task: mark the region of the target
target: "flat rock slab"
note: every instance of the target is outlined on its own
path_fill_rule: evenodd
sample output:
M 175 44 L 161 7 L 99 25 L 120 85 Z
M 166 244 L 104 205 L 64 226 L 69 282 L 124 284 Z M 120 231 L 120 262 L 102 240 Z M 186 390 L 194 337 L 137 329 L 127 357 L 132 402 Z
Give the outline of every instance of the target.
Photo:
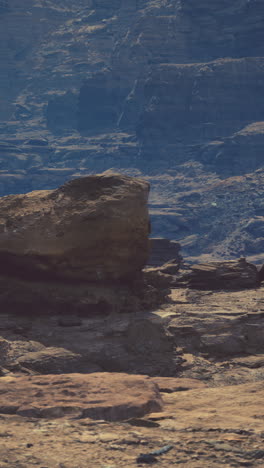
M 192 272 L 189 281 L 189 287 L 196 289 L 213 289 L 211 290 L 224 289 L 231 290 L 247 288 L 256 288 L 259 284 L 259 274 L 256 266 L 247 262 L 243 257 L 242 259 L 231 261 L 215 262 L 193 265 L 191 267 Z
M 204 429 L 231 430 L 235 431 L 239 429 L 258 432 L 263 432 L 264 428 L 264 388 L 263 381 L 250 383 L 239 385 L 233 385 L 217 388 L 194 389 L 183 393 L 175 393 L 164 395 L 165 412 L 168 407 L 170 414 L 175 419 L 164 423 L 169 430 L 184 430 L 188 428 L 195 430 L 202 428 Z
M 148 377 L 142 376 L 113 373 L 95 373 L 90 375 L 72 374 L 12 377 L 3 377 L 0 381 L 0 391 L 1 397 L 0 414 L 16 414 L 27 417 L 44 418 L 56 418 L 73 415 L 99 420 L 117 421 L 137 417 L 141 417 L 148 413 L 162 410 L 162 400 L 157 385 L 151 381 Z

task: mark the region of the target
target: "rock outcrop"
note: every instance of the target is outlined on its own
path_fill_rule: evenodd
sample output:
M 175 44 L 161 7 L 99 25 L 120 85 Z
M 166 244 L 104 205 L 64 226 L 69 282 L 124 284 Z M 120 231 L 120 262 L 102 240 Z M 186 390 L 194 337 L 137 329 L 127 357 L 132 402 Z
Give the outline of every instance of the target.
M 258 287 L 260 283 L 259 278 L 259 274 L 256 266 L 247 262 L 243 257 L 237 261 L 221 262 L 214 262 L 206 264 L 191 265 L 191 272 L 189 282 L 190 287 L 196 289 L 204 289 L 208 290 L 223 289 L 231 290 L 233 289 L 254 288 Z
M 208 375 L 210 382 L 215 381 L 215 385 L 223 384 L 238 383 L 255 380 L 263 379 L 264 326 L 263 299 L 263 287 L 255 289 L 226 290 L 190 289 L 172 289 L 171 298 L 171 303 L 166 306 L 167 313 L 164 312 L 166 319 L 170 319 L 167 330 L 173 335 L 176 344 L 183 349 L 184 353 L 182 357 L 187 359 L 184 376 L 193 377 L 201 375 Z M 234 373 L 230 365 L 236 356 L 242 358 L 234 363 Z M 208 362 L 208 358 L 216 358 L 213 366 Z M 243 372 L 240 367 L 256 369 L 252 373 L 246 368 Z M 222 359 L 226 359 L 226 364 L 222 366 Z M 216 362 L 220 357 L 220 363 Z
M 13 275 L 39 277 L 55 276 L 63 279 L 97 281 L 126 279 L 137 276 L 147 261 L 148 255 L 148 243 L 149 221 L 147 205 L 149 185 L 144 181 L 123 176 L 107 174 L 74 180 L 53 191 L 40 191 L 27 194 L 7 197 L 0 199 L 1 218 L 0 223 L 0 240 L 1 272 Z
M 47 348 L 43 347 L 43 349 L 38 351 L 25 353 L 24 355 L 18 357 L 13 366 L 18 370 L 20 369 L 34 371 L 31 373 L 50 374 L 58 374 L 78 372 L 79 373 L 88 373 L 100 370 L 100 367 L 85 361 L 81 355 L 70 351 L 66 349 L 53 347 Z
M 120 422 L 98 421 L 87 418 L 77 418 L 71 417 L 47 419 L 5 414 L 1 414 L 1 451 L 3 468 L 15 468 L 18 463 L 22 466 L 45 466 L 52 468 L 56 466 L 77 466 L 81 468 L 89 468 L 100 464 L 105 467 L 116 466 L 123 468 L 134 468 L 142 454 L 160 451 L 158 456 L 145 456 L 145 461 L 151 460 L 160 466 L 169 467 L 174 465 L 193 468 L 203 467 L 208 468 L 234 465 L 245 466 L 262 467 L 264 454 L 263 447 L 263 382 L 251 382 L 244 385 L 221 388 L 205 388 L 193 386 L 189 391 L 179 391 L 171 385 L 172 393 L 163 393 L 164 407 L 162 412 L 148 414 L 143 419 L 135 418 Z M 169 444 L 172 450 L 167 451 Z M 39 392 L 44 389 L 39 386 Z
M 182 363 L 181 354 L 168 329 L 166 322 L 143 309 L 140 299 L 128 292 L 124 295 L 124 291 L 119 286 L 119 296 L 123 294 L 126 299 L 126 304 L 116 297 L 116 303 L 112 304 L 111 299 L 101 307 L 87 303 L 89 298 L 81 296 L 79 300 L 84 302 L 81 312 L 74 304 L 66 301 L 70 298 L 66 296 L 64 305 L 60 308 L 50 300 L 50 308 L 46 305 L 42 308 L 31 299 L 31 303 L 16 306 L 2 302 L 1 307 L 8 315 L 2 316 L 0 347 L 1 353 L 0 366 L 10 372 L 24 372 L 32 374 L 53 374 L 77 372 L 82 373 L 88 373 L 101 371 L 112 372 L 126 372 L 140 374 L 176 376 Z M 51 294 L 48 285 L 44 283 L 43 290 L 46 285 L 46 295 Z M 17 301 L 21 301 L 21 294 L 16 289 Z M 29 291 L 27 291 L 28 298 L 33 298 Z M 152 310 L 157 307 L 152 301 Z M 149 293 L 153 296 L 153 290 Z
M 153 236 L 180 240 L 185 253 L 191 257 L 207 254 L 216 260 L 222 257 L 229 259 L 252 255 L 260 262 L 264 245 L 259 238 L 255 241 L 244 228 L 249 221 L 263 212 L 263 145 L 263 102 L 259 98 L 263 93 L 263 8 L 261 0 L 210 1 L 178 0 L 143 0 L 132 3 L 128 0 L 110 2 L 77 0 L 37 2 L 26 0 L 22 9 L 18 0 L 9 0 L 0 11 L 0 98 L 0 195 L 57 187 L 72 177 L 105 171 L 111 167 L 119 171 L 146 177 L 152 182 L 151 211 Z M 32 145 L 27 142 L 46 139 L 48 146 Z M 241 177 L 238 190 L 234 190 L 235 183 L 229 177 Z M 222 191 L 218 185 L 225 184 Z
M 261 103 L 255 104 L 258 100 L 258 95 L 261 94 L 264 59 L 260 58 L 246 58 L 244 59 L 220 59 L 213 62 L 194 64 L 176 64 L 161 65 L 154 68 L 152 75 L 146 82 L 144 90 L 145 102 L 137 127 L 139 138 L 143 140 L 146 147 L 152 148 L 158 145 L 163 148 L 164 156 L 176 150 L 179 143 L 199 144 L 229 136 L 246 126 L 248 122 L 257 122 L 262 120 L 263 108 Z M 214 165 L 220 172 L 222 167 L 226 171 L 226 163 L 221 164 L 221 154 L 218 150 L 219 155 Z M 230 169 L 237 173 L 237 168 L 233 167 L 232 160 L 233 153 L 229 152 L 230 159 L 229 163 Z M 256 167 L 251 166 L 253 170 L 261 166 L 261 158 L 256 163 Z M 198 152 L 196 159 L 200 158 Z M 241 160 L 240 166 L 243 171 Z M 209 160 L 208 164 L 214 162 Z M 245 170 L 249 169 L 247 164 Z M 180 88 L 181 92 L 177 92 Z
M 44 418 L 56 418 L 66 416 L 76 416 L 89 418 L 97 420 L 119 421 L 135 417 L 141 417 L 148 413 L 162 410 L 162 400 L 157 386 L 146 377 L 142 376 L 132 376 L 125 374 L 96 373 L 88 375 L 70 374 L 58 376 L 43 376 L 3 377 L 0 381 L 0 392 L 5 395 L 0 404 L 0 414 L 16 414 L 27 417 Z

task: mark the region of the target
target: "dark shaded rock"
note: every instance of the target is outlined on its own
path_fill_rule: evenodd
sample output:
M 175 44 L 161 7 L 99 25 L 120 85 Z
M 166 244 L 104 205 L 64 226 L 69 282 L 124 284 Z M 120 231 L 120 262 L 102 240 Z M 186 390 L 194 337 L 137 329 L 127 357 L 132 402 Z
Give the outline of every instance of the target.
M 138 456 L 136 462 L 137 460 L 137 464 L 153 464 L 158 462 L 158 458 L 151 454 L 142 454 Z
M 157 300 L 156 296 L 152 293 L 152 297 L 148 298 L 148 291 L 146 285 L 141 285 L 141 292 L 133 291 L 130 286 L 123 284 L 115 283 L 103 284 L 83 283 L 56 281 L 44 280 L 32 281 L 9 277 L 0 276 L 0 306 L 7 312 L 25 316 L 48 315 L 57 314 L 62 316 L 76 314 L 83 316 L 93 316 L 97 315 L 102 317 L 107 316 L 113 312 L 141 310 L 144 303 L 145 307 L 150 302 L 149 306 L 153 307 Z
M 163 273 L 159 268 L 148 268 L 144 270 L 144 276 L 146 283 L 161 291 L 169 288 L 173 286 L 175 282 L 174 280 L 170 274 Z
M 163 143 L 168 146 L 183 141 L 186 145 L 192 138 L 192 143 L 199 143 L 213 139 L 228 136 L 246 126 L 249 121 L 261 121 L 264 109 L 263 104 L 259 102 L 258 97 L 263 86 L 261 77 L 263 76 L 263 57 L 258 58 L 228 59 L 220 59 L 214 62 L 183 65 L 175 64 L 161 65 L 156 68 L 145 85 L 145 95 L 146 103 L 138 125 L 138 136 L 146 146 L 154 147 Z M 177 92 L 179 88 L 181 92 Z
M 173 259 L 173 263 L 178 264 L 181 262 L 182 258 L 180 254 L 181 247 L 179 243 L 175 241 L 172 241 L 168 239 L 160 238 L 150 238 L 150 256 L 148 260 L 148 265 L 156 267 L 160 266 L 168 262 Z
M 229 137 L 210 142 L 209 144 L 203 146 L 199 152 L 198 158 L 209 167 L 213 170 L 215 170 L 223 176 L 228 176 L 244 174 L 255 170 L 262 167 L 263 163 L 264 126 L 264 122 L 255 122 L 243 128 Z
M 247 262 L 243 257 L 237 261 L 221 262 L 214 262 L 203 264 L 192 265 L 191 270 L 192 272 L 189 279 L 189 287 L 196 289 L 231 289 L 255 288 L 259 286 L 259 278 L 258 271 L 256 266 Z
M 85 361 L 82 356 L 62 348 L 46 348 L 40 351 L 28 353 L 18 358 L 16 362 L 23 367 L 37 372 L 41 374 L 57 374 L 79 372 L 77 373 L 97 372 L 101 370 L 100 367 Z
M 201 338 L 200 349 L 202 352 L 206 352 L 210 355 L 222 356 L 227 355 L 227 356 L 238 355 L 244 352 L 246 347 L 246 343 L 244 337 L 236 336 L 230 333 L 225 334 L 209 335 L 205 335 Z
M 1 337 L 0 338 L 0 366 L 4 366 L 8 361 L 9 360 L 8 356 L 10 347 L 10 345 L 7 340 L 6 340 Z
M 181 3 L 183 13 L 185 17 L 191 20 L 192 26 L 189 39 L 193 54 L 195 59 L 217 56 L 240 57 L 263 56 L 263 45 L 258 42 L 263 40 L 263 30 L 259 27 L 263 18 L 263 10 L 261 0 L 255 0 L 251 1 L 243 0 L 236 0 L 231 4 L 226 0 L 214 0 L 214 3 L 207 0 L 203 0 L 199 3 L 194 0 L 184 0 Z M 199 27 L 202 23 L 203 28 Z
M 259 271 L 259 278 L 260 282 L 264 281 L 264 266 L 263 264 Z
M 122 90 L 121 86 L 122 82 L 119 77 L 115 78 L 108 72 L 100 72 L 95 75 L 84 83 L 80 90 L 78 113 L 78 130 L 82 133 L 96 131 L 111 127 L 116 127 L 120 110 L 120 104 L 128 92 L 128 89 Z
M 47 125 L 50 130 L 54 132 L 58 131 L 62 131 L 66 129 L 76 129 L 77 125 L 78 95 L 72 92 L 67 92 L 62 95 L 56 96 L 49 100 L 46 113 Z
M 179 270 L 180 266 L 180 264 L 178 260 L 176 259 L 174 259 L 166 263 L 159 268 L 160 272 L 166 274 L 172 275 L 176 275 Z
M 82 325 L 82 321 L 81 318 L 72 316 L 73 317 L 68 317 L 67 316 L 60 318 L 58 321 L 58 325 L 62 327 L 69 327 L 80 326 Z
M 9 5 L 8 0 L 1 0 L 0 5 L 0 13 L 3 14 L 8 11 L 9 7 Z
M 3 367 L 14 372 L 52 374 L 76 372 L 83 373 L 97 372 L 103 370 L 109 372 L 126 372 L 139 374 L 172 376 L 176 375 L 180 368 L 182 363 L 181 353 L 177 350 L 175 342 L 164 321 L 151 313 L 146 313 L 146 307 L 139 309 L 139 305 L 135 302 L 131 304 L 131 312 L 125 303 L 120 304 L 120 299 L 110 316 L 106 316 L 95 313 L 89 315 L 85 309 L 82 315 L 82 324 L 78 326 L 66 327 L 61 327 L 58 318 L 58 314 L 54 308 L 55 318 L 48 310 L 45 315 L 41 313 L 29 315 L 29 311 L 25 311 L 26 315 L 14 314 L 9 317 L 21 324 L 31 322 L 30 328 L 24 331 L 20 340 L 8 326 L 4 324 L 3 315 L 1 333 L 6 339 L 0 339 L 0 346 L 3 341 L 2 356 L 5 352 L 5 359 L 0 362 Z M 124 293 L 119 287 L 119 295 Z M 128 301 L 129 296 L 125 296 Z M 80 314 L 76 314 L 77 319 Z
M 45 139 L 30 139 L 25 143 L 28 145 L 33 146 L 44 147 L 48 146 L 49 142 Z

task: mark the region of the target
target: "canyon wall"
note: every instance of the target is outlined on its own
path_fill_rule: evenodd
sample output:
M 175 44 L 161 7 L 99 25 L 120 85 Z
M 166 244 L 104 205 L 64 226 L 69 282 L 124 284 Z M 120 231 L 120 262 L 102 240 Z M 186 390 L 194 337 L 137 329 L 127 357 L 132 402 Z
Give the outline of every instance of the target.
M 261 260 L 263 241 L 263 113 L 264 53 L 263 6 L 260 0 L 211 1 L 177 0 L 142 0 L 134 2 L 119 0 L 110 3 L 102 0 L 46 1 L 28 0 L 22 4 L 15 0 L 3 1 L 0 12 L 0 136 L 0 195 L 39 189 L 54 189 L 70 178 L 103 171 L 112 168 L 119 172 L 145 177 L 152 185 L 150 204 L 153 234 L 182 242 L 184 254 L 190 256 L 252 256 L 252 260 Z

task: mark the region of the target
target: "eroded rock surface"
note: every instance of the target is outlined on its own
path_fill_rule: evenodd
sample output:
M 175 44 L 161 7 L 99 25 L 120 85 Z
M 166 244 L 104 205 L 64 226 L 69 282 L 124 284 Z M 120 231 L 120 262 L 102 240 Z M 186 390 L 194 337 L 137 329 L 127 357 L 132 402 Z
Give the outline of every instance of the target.
M 117 1 L 112 3 L 78 0 L 68 1 L 48 0 L 44 3 L 26 0 L 22 9 L 18 0 L 9 0 L 0 11 L 0 103 L 0 195 L 43 189 L 53 189 L 73 177 L 106 171 L 111 167 L 121 172 L 143 176 L 152 181 L 151 210 L 153 236 L 181 240 L 184 253 L 191 257 L 205 255 L 215 259 L 250 256 L 263 263 L 263 219 L 258 219 L 257 237 L 254 225 L 257 217 L 263 216 L 263 103 L 259 96 L 263 94 L 263 8 L 260 0 L 213 1 L 167 0 Z
M 103 370 L 109 372 L 129 372 L 139 374 L 175 376 L 180 368 L 182 361 L 181 355 L 178 351 L 171 334 L 163 320 L 153 314 L 133 311 L 129 313 L 122 312 L 105 315 L 95 312 L 90 315 L 80 314 L 44 314 L 39 315 L 21 314 L 10 314 L 2 316 L 1 334 L 6 338 L 0 341 L 3 351 L 0 366 L 12 372 L 25 372 L 47 374 L 79 372 L 86 373 Z
M 171 296 L 171 304 L 167 305 L 155 313 L 166 321 L 169 332 L 173 335 L 175 342 L 187 354 L 186 365 L 187 376 L 192 376 L 196 373 L 213 378 L 220 371 L 224 381 L 225 370 L 231 379 L 233 358 L 241 356 L 259 355 L 260 368 L 264 351 L 263 340 L 264 335 L 263 288 L 247 290 L 227 291 L 194 290 L 181 288 L 183 289 L 172 289 Z M 227 361 L 221 369 L 212 365 L 211 358 Z M 233 378 L 239 382 L 239 371 L 236 378 L 238 360 L 234 367 Z M 259 370 L 259 378 L 263 379 L 263 370 Z M 190 359 L 192 354 L 195 356 L 194 360 Z M 192 375 L 192 368 L 197 370 Z M 230 367 L 227 363 L 230 358 Z
M 176 388 L 172 393 L 162 393 L 164 404 L 163 411 L 147 415 L 143 418 L 134 418 L 128 421 L 117 422 L 92 420 L 88 417 L 84 419 L 54 417 L 54 412 L 52 419 L 27 417 L 25 411 L 24 416 L 1 414 L 1 455 L 3 468 L 16 467 L 18 462 L 23 466 L 34 466 L 38 464 L 51 468 L 62 465 L 70 468 L 77 465 L 81 468 L 92 467 L 98 463 L 103 466 L 134 467 L 140 454 L 148 453 L 172 444 L 172 449 L 157 458 L 160 466 L 165 468 L 176 465 L 181 467 L 200 468 L 204 467 L 245 466 L 262 467 L 264 454 L 263 449 L 263 384 L 259 382 L 217 389 L 196 388 L 179 392 Z M 45 392 L 45 386 L 39 386 L 39 391 Z M 70 400 L 70 395 L 64 395 L 65 400 Z M 127 403 L 130 397 L 128 392 Z
M 88 375 L 70 374 L 58 376 L 20 377 L 4 377 L 0 380 L 1 394 L 0 414 L 18 414 L 22 416 L 31 417 L 53 418 L 74 415 L 100 420 L 118 421 L 135 417 L 141 417 L 148 413 L 162 410 L 162 401 L 157 386 L 146 377 L 138 376 L 130 376 L 126 374 L 117 374 L 98 373 Z
M 74 280 L 86 280 L 98 282 L 106 280 L 117 280 L 135 276 L 141 271 L 148 258 L 148 242 L 149 222 L 147 204 L 149 186 L 146 182 L 120 175 L 104 174 L 74 180 L 53 191 L 40 191 L 27 194 L 5 197 L 0 200 L 1 217 L 0 224 L 0 256 L 6 266 L 1 271 L 8 274 L 24 276 L 54 276 Z
M 75 314 L 30 315 L 1 313 L 0 327 L 2 338 L 0 344 L 3 358 L 0 363 L 1 416 L 0 421 L 1 446 L 0 450 L 3 467 L 16 467 L 18 462 L 26 467 L 38 464 L 52 468 L 57 465 L 91 467 L 95 464 L 132 467 L 141 453 L 148 453 L 172 444 L 171 451 L 158 456 L 159 465 L 166 468 L 175 464 L 194 468 L 229 465 L 261 467 L 263 463 L 263 382 L 264 376 L 263 319 L 263 287 L 255 289 L 210 291 L 185 288 L 171 289 L 170 302 L 150 312 L 114 314 L 108 316 Z M 126 371 L 152 375 L 151 379 L 137 375 L 127 375 Z M 80 374 L 69 373 L 73 361 Z M 59 375 L 38 375 L 51 372 L 65 372 Z M 86 369 L 80 370 L 85 363 Z
M 243 258 L 237 261 L 221 262 L 214 262 L 206 264 L 191 265 L 191 272 L 189 283 L 190 287 L 197 289 L 225 289 L 233 290 L 231 289 L 255 288 L 259 286 L 260 282 L 259 274 L 256 266 L 247 262 L 246 259 Z

